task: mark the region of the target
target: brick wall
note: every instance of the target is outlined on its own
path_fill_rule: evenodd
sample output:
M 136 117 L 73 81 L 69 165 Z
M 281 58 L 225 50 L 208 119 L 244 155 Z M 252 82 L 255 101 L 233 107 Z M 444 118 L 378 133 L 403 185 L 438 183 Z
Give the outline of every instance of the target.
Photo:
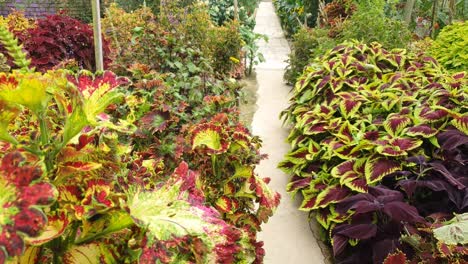
M 0 0 L 0 15 L 5 16 L 10 13 L 12 9 L 17 9 L 25 11 L 26 16 L 34 18 L 43 17 L 49 14 L 53 14 L 62 9 L 67 10 L 71 16 L 79 18 L 86 20 L 92 18 L 91 9 L 91 0 Z

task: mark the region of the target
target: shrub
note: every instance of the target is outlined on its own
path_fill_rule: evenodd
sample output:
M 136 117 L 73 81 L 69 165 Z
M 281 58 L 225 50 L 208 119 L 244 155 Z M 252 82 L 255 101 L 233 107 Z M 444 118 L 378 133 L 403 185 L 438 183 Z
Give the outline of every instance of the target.
M 335 46 L 335 42 L 332 38 L 328 37 L 328 31 L 325 29 L 314 28 L 314 29 L 303 27 L 294 35 L 290 55 L 289 53 L 288 65 L 286 69 L 284 77 L 287 82 L 291 84 L 295 83 L 297 78 L 302 74 L 304 67 L 308 64 L 310 60 L 323 54 L 327 50 L 332 48 Z
M 459 71 L 464 71 L 468 70 L 468 52 L 466 47 L 468 46 L 467 33 L 468 35 L 468 22 L 460 22 L 444 27 L 437 37 L 429 51 L 445 68 L 449 70 L 454 72 Z
M 347 40 L 356 39 L 365 43 L 378 42 L 388 49 L 397 48 L 405 48 L 408 44 L 411 38 L 411 33 L 401 20 L 386 17 L 384 10 L 384 1 L 380 0 L 371 2 L 364 1 L 358 5 L 356 12 L 348 19 L 344 23 L 342 26 L 342 31 L 337 33 L 342 41 Z
M 466 72 L 450 76 L 431 57 L 416 57 L 402 49 L 386 50 L 378 43 L 366 44 L 345 42 L 314 61 L 306 69 L 296 84 L 290 107 L 281 114 L 293 127 L 288 139 L 293 147 L 278 167 L 293 175 L 286 189 L 292 194 L 300 193 L 304 196 L 299 210 L 313 212 L 317 220 L 326 231 L 338 263 L 382 263 L 388 254 L 401 250 L 408 256 L 428 260 L 439 252 L 428 248 L 421 254 L 413 254 L 421 248 L 413 248 L 400 236 L 405 233 L 422 239 L 424 231 L 448 219 L 443 213 L 463 213 L 467 204 L 459 204 L 457 198 L 441 201 L 436 198 L 414 192 L 415 188 L 428 188 L 430 192 L 445 191 L 451 197 L 458 197 L 467 190 L 466 174 L 460 172 L 466 170 L 465 155 L 460 153 L 466 148 L 467 122 L 467 89 Z M 434 187 L 434 181 L 443 181 L 442 188 Z M 447 260 L 452 262 L 459 255 L 455 255 Z M 429 201 L 437 202 L 429 207 Z
M 75 19 L 62 15 L 52 15 L 45 18 L 36 20 L 37 26 L 29 29 L 22 34 L 18 35 L 20 41 L 32 60 L 32 64 L 38 71 L 46 71 L 66 60 L 75 60 L 81 69 L 87 69 L 91 70 L 95 68 L 95 62 L 93 32 L 92 27 Z M 108 42 L 104 39 L 103 47 L 105 58 L 105 65 L 108 65 L 110 61 L 106 58 L 110 52 Z

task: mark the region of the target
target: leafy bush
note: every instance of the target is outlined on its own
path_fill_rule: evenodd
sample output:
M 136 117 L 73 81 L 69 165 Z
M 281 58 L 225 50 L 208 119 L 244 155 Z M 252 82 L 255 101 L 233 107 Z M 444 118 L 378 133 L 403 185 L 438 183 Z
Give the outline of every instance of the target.
M 344 22 L 341 33 L 338 32 L 342 41 L 347 40 L 356 39 L 365 43 L 378 42 L 388 49 L 397 48 L 405 48 L 411 39 L 411 33 L 401 20 L 386 17 L 384 10 L 384 1 L 380 0 L 370 2 L 364 1 L 358 5 L 356 12 L 347 20 Z
M 468 33 L 468 22 L 460 22 L 444 27 L 434 42 L 430 49 L 430 53 L 447 69 L 454 72 L 459 71 L 464 71 L 468 70 L 468 52 L 466 48 L 468 45 L 467 35 Z
M 17 36 L 32 60 L 32 64 L 38 71 L 46 71 L 66 60 L 75 60 L 81 69 L 95 69 L 95 61 L 93 35 L 93 30 L 90 26 L 72 18 L 62 15 L 52 15 L 36 21 L 36 27 L 29 29 L 22 34 Z M 109 54 L 109 49 L 108 42 L 104 39 L 103 48 L 105 56 Z M 109 64 L 109 60 L 105 58 L 105 64 Z
M 310 58 L 318 57 L 319 56 L 335 46 L 335 42 L 332 38 L 328 37 L 328 32 L 326 29 L 314 28 L 312 29 L 303 27 L 294 35 L 291 47 L 291 53 L 289 54 L 288 65 L 285 72 L 284 78 L 288 83 L 293 84 L 295 83 L 297 78 L 302 74 L 304 68 L 309 62 Z
M 300 193 L 304 196 L 299 210 L 312 212 L 325 230 L 332 245 L 337 263 L 382 263 L 388 254 L 401 250 L 410 258 L 418 258 L 427 261 L 433 258 L 442 261 L 443 256 L 438 255 L 437 250 L 415 247 L 400 235 L 405 234 L 422 242 L 423 237 L 435 245 L 437 240 L 427 234 L 426 228 L 432 228 L 448 218 L 446 213 L 463 213 L 467 205 L 458 201 L 468 188 L 465 162 L 466 156 L 463 152 L 466 147 L 467 129 L 467 90 L 466 72 L 450 76 L 431 57 L 415 57 L 402 49 L 386 50 L 378 43 L 366 44 L 345 42 L 326 53 L 324 57 L 315 59 L 306 69 L 296 84 L 290 107 L 281 114 L 293 127 L 288 139 L 293 147 L 278 167 L 293 175 L 286 189 L 292 194 Z M 447 192 L 450 200 L 437 198 L 440 194 L 430 197 L 431 192 Z M 450 262 L 464 254 L 460 252 L 443 260 Z M 426 188 L 424 192 L 415 192 L 416 188 Z M 417 250 L 425 252 L 415 254 Z
M 12 190 L 2 194 L 2 199 L 11 210 L 7 223 L 2 225 L 0 244 L 3 260 L 24 254 L 43 263 L 77 263 L 80 253 L 93 262 L 107 263 L 124 262 L 152 262 L 171 263 L 182 260 L 193 262 L 223 262 L 232 263 L 262 261 L 261 243 L 255 240 L 260 223 L 267 220 L 277 205 L 279 197 L 267 187 L 263 180 L 254 174 L 237 179 L 235 168 L 253 171 L 259 145 L 242 126 L 238 125 L 220 132 L 229 136 L 228 140 L 231 146 L 226 153 L 198 152 L 191 154 L 190 151 L 213 146 L 202 138 L 206 131 L 200 128 L 211 125 L 203 124 L 194 127 L 193 139 L 180 142 L 184 155 L 175 157 L 174 162 L 158 159 L 159 152 L 152 152 L 153 146 L 130 145 L 132 137 L 140 137 L 135 132 L 134 119 L 127 119 L 111 105 L 125 99 L 119 88 L 128 85 L 128 79 L 116 77 L 112 72 L 93 74 L 82 72 L 75 75 L 62 71 L 45 73 L 17 73 L 0 75 L 0 142 L 3 164 L 0 168 L 4 190 Z M 186 156 L 192 165 L 207 166 L 206 159 L 211 159 L 219 174 L 207 170 L 200 174 L 189 170 L 188 164 L 182 161 Z M 201 182 L 214 182 L 215 176 L 234 193 L 216 193 L 214 189 L 203 186 Z M 142 123 L 150 131 L 160 125 L 159 119 L 149 119 L 157 113 L 145 113 Z M 159 100 L 167 100 L 164 94 L 156 93 Z M 129 94 L 125 100 L 129 101 L 137 95 Z M 40 207 L 48 207 L 44 216 Z M 240 159 L 233 163 L 231 154 Z M 169 166 L 161 171 L 160 163 Z M 22 179 L 12 180 L 12 174 Z M 237 208 L 235 199 L 242 201 Z M 153 138 L 164 140 L 160 134 Z M 181 129 L 175 125 L 172 131 Z M 147 179 L 147 174 L 156 176 Z M 26 235 L 18 236 L 17 231 Z M 169 169 L 175 172 L 166 174 Z

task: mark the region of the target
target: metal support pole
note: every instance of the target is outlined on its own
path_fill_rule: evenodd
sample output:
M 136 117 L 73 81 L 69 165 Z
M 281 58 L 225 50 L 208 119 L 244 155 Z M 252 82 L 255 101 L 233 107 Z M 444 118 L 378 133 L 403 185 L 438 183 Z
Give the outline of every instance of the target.
M 102 38 L 101 28 L 100 11 L 100 5 L 99 0 L 91 0 L 92 4 L 93 22 L 94 37 L 95 53 L 96 67 L 96 71 L 103 71 L 104 69 L 103 57 Z

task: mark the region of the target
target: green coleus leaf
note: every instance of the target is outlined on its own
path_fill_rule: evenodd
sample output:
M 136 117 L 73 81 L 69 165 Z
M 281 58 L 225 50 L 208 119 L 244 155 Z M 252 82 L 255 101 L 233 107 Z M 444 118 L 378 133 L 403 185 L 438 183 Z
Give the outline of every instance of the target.
M 17 81 L 14 86 L 12 82 L 8 85 L 0 85 L 0 98 L 11 103 L 23 106 L 30 109 L 37 115 L 45 111 L 51 98 L 50 93 L 51 89 L 55 86 L 55 80 L 51 78 L 46 74 L 36 73 L 21 74 L 17 73 L 17 76 L 13 75 Z
M 457 215 L 445 225 L 441 227 L 437 228 L 433 230 L 434 236 L 441 242 L 448 245 L 458 245 L 456 244 L 467 245 L 468 243 L 468 212 L 463 214 Z
M 93 221 L 83 220 L 83 226 L 82 231 L 80 235 L 75 242 L 78 244 L 87 243 L 120 231 L 134 225 L 134 222 L 129 213 L 124 211 L 118 210 L 113 210 L 105 214 L 98 219 Z
M 382 157 L 374 157 L 368 159 L 365 165 L 365 176 L 368 184 L 373 184 L 378 182 L 386 176 L 401 169 L 401 165 L 399 162 Z
M 230 142 L 227 135 L 221 126 L 216 125 L 207 123 L 203 123 L 194 127 L 191 132 L 192 136 L 191 144 L 193 149 L 199 148 L 203 151 L 205 151 L 209 154 L 219 154 L 227 152 L 229 148 Z
M 289 153 L 285 156 L 285 160 L 293 164 L 301 164 L 305 162 L 306 162 L 306 158 L 309 153 L 309 151 L 308 147 L 303 147 L 298 149 L 293 152 Z
M 34 264 L 39 263 L 39 259 L 41 251 L 41 249 L 40 247 L 28 246 L 25 250 L 25 251 L 18 259 L 16 263 L 17 264 Z
M 64 253 L 63 258 L 63 264 L 95 264 L 99 263 L 106 264 L 117 263 L 107 246 L 104 242 L 97 242 L 93 243 L 80 245 L 75 245 L 70 248 Z

